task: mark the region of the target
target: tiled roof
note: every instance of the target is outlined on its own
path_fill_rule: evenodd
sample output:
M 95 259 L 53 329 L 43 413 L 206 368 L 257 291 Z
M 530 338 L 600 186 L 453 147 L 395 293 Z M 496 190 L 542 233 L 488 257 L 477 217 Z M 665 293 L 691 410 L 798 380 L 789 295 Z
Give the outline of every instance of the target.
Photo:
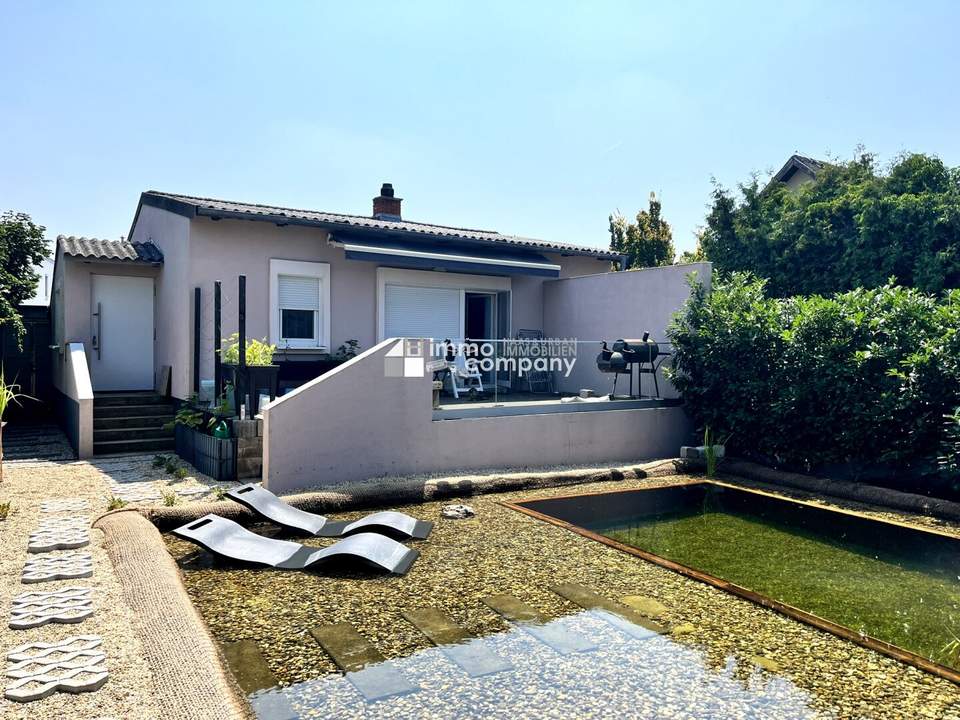
M 335 229 L 338 226 L 380 231 L 410 233 L 427 236 L 457 238 L 546 251 L 570 252 L 601 257 L 618 258 L 620 254 L 607 249 L 549 241 L 499 233 L 495 231 L 461 228 L 401 220 L 397 221 L 369 217 L 214 199 L 154 191 L 143 192 L 143 199 L 153 198 L 169 200 L 191 206 L 204 215 L 214 215 L 219 214 L 248 217 L 252 220 L 279 221 L 286 219 L 294 223 L 298 220 Z
M 797 162 L 805 166 L 808 171 L 815 176 L 817 172 L 824 167 L 825 163 L 821 161 L 801 155 L 793 155 Z
M 130 242 L 126 240 L 104 240 L 93 238 L 60 235 L 57 239 L 58 245 L 62 247 L 65 255 L 77 257 L 150 263 L 163 263 L 163 253 L 152 243 Z

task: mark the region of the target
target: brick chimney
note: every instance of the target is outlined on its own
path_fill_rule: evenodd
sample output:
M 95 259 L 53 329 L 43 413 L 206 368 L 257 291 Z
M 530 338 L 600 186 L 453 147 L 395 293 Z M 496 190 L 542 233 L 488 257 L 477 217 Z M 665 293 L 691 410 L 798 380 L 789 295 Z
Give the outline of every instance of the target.
M 383 183 L 380 191 L 380 195 L 373 199 L 373 217 L 377 219 L 386 220 L 393 220 L 397 221 L 401 220 L 401 205 L 402 199 L 394 197 L 394 190 L 391 183 Z

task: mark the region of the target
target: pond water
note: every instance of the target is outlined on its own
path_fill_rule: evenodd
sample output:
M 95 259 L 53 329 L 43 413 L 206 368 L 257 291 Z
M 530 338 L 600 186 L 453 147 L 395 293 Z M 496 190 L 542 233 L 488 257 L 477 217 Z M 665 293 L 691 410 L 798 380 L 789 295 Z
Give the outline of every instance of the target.
M 366 673 L 383 671 L 398 678 L 400 686 L 394 694 L 374 700 L 364 696 L 370 689 L 369 678 L 356 678 L 354 674 L 331 674 L 309 681 L 255 693 L 251 699 L 260 720 L 343 718 L 603 718 L 785 718 L 798 719 L 827 717 L 812 696 L 784 678 L 732 657 L 713 667 L 702 652 L 657 634 L 642 638 L 635 637 L 620 624 L 611 624 L 602 612 L 586 611 L 549 622 L 544 627 L 553 635 L 574 633 L 594 647 L 578 652 L 559 652 L 520 627 L 470 642 L 503 659 L 506 668 L 478 677 L 471 676 L 452 659 L 445 648 L 432 648 L 360 671 Z
M 631 546 L 735 584 L 878 639 L 883 640 L 943 664 L 954 665 L 957 659 L 944 649 L 960 632 L 960 540 L 903 526 L 720 485 L 700 483 L 677 487 L 571 498 L 532 504 L 539 510 Z

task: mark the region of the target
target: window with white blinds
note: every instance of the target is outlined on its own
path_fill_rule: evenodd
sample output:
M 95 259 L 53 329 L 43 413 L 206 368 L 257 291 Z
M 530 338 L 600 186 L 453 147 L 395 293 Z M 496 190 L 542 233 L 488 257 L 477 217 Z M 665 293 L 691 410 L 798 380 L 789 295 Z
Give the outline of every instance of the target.
M 280 274 L 278 280 L 279 304 L 281 308 L 320 311 L 320 279 L 316 277 L 309 277 Z
M 432 338 L 437 340 L 458 339 L 462 336 L 461 325 L 462 318 L 461 303 L 462 290 L 455 288 L 440 288 L 394 285 L 386 285 L 384 291 L 384 337 Z
M 277 260 L 272 259 L 270 263 L 271 273 L 271 341 L 282 348 L 307 349 L 329 349 L 329 264 L 308 262 Z

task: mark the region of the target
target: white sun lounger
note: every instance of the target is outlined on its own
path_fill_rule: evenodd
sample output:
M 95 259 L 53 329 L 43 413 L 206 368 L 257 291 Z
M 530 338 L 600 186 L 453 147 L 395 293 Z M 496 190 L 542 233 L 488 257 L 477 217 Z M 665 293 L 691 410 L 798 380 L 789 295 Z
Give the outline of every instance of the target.
M 304 511 L 293 507 L 268 490 L 255 483 L 250 483 L 225 492 L 225 496 L 245 506 L 258 515 L 282 527 L 318 537 L 341 537 L 363 532 L 372 532 L 400 539 L 425 539 L 431 533 L 433 522 L 419 520 L 404 513 L 393 511 L 377 512 L 355 521 L 332 521 L 324 516 Z
M 260 564 L 279 569 L 303 570 L 334 560 L 352 559 L 358 563 L 399 575 L 405 574 L 420 554 L 385 536 L 374 533 L 361 533 L 353 535 L 325 548 L 310 547 L 294 542 L 264 537 L 250 531 L 233 521 L 212 514 L 208 515 L 171 531 L 174 535 L 198 545 L 215 555 L 238 561 Z

